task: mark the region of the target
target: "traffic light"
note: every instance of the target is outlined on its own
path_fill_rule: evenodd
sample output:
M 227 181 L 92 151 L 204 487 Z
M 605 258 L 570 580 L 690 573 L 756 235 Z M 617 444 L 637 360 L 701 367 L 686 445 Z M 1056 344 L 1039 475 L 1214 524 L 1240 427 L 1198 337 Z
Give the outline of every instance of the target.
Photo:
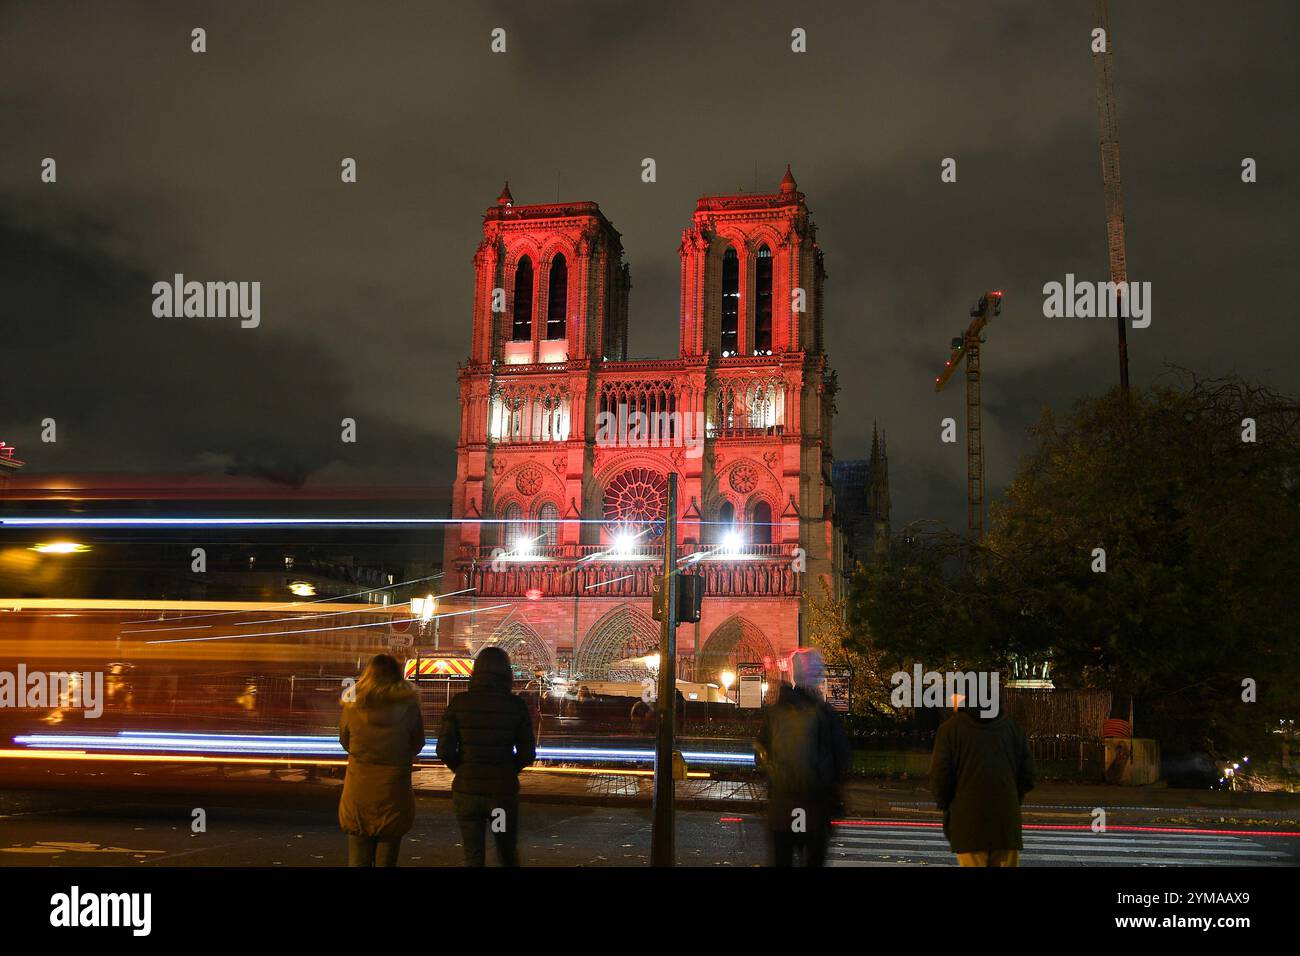
M 675 574 L 672 579 L 677 589 L 677 610 L 676 623 L 695 623 L 700 620 L 702 603 L 704 592 L 704 577 L 700 574 Z M 652 581 L 652 618 L 657 621 L 663 621 L 665 616 L 663 578 L 657 575 Z
M 678 587 L 677 618 L 678 623 L 696 623 L 700 621 L 701 617 L 702 600 L 704 595 L 705 585 L 704 576 L 700 574 L 685 574 L 677 576 Z

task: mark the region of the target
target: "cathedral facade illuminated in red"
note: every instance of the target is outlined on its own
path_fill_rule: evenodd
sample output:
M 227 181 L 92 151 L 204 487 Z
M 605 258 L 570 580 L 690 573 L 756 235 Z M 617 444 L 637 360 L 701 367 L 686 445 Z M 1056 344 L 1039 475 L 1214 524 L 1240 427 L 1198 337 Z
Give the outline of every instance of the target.
M 740 662 L 761 662 L 772 669 L 805 638 L 808 603 L 839 587 L 842 549 L 833 515 L 831 432 L 836 384 L 823 347 L 823 253 L 805 200 L 788 169 L 776 193 L 703 196 L 682 236 L 679 347 L 675 357 L 628 360 L 627 325 L 630 278 L 618 232 L 594 202 L 516 205 L 507 186 L 486 213 L 477 254 L 470 356 L 459 372 L 460 433 L 442 590 L 463 592 L 439 601 L 441 635 L 474 651 L 489 643 L 504 647 L 521 667 L 597 680 L 637 678 L 640 657 L 658 648 L 658 624 L 651 619 L 651 579 L 661 568 L 668 475 L 678 475 L 678 560 L 706 578 L 702 621 L 678 628 L 679 678 L 711 681 Z

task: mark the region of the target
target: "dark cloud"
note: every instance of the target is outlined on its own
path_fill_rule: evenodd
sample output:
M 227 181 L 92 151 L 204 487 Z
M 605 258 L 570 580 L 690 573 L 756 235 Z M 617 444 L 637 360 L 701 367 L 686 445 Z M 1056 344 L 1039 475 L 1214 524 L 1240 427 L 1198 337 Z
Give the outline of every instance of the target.
M 101 222 L 71 219 L 51 233 L 0 219 L 0 288 L 6 289 L 6 358 L 14 374 L 6 404 L 24 410 L 8 419 L 10 440 L 42 471 L 210 472 L 261 477 L 292 487 L 301 486 L 310 475 L 326 472 L 341 480 L 385 482 L 417 470 L 429 475 L 447 451 L 447 439 L 434 430 L 408 428 L 388 415 L 359 413 L 369 402 L 357 396 L 343 357 L 299 333 L 241 328 L 237 319 L 159 319 L 152 315 L 154 276 L 106 251 L 116 238 Z M 343 444 L 339 422 L 346 416 L 356 418 L 362 443 Z M 42 444 L 40 422 L 55 419 L 58 442 Z
M 0 184 L 6 349 L 4 428 L 37 470 L 241 468 L 289 476 L 346 474 L 375 481 L 450 483 L 457 417 L 455 366 L 468 352 L 473 254 L 482 212 L 508 177 L 518 202 L 594 198 L 623 234 L 633 277 L 630 352 L 646 357 L 676 354 L 679 237 L 699 194 L 773 187 L 788 161 L 809 198 L 827 257 L 827 345 L 842 382 L 834 444 L 838 457 L 865 456 L 873 418 L 888 430 L 896 523 L 927 516 L 964 524 L 963 447 L 939 444 L 939 418 L 963 415 L 960 390 L 935 396 L 932 379 L 979 292 L 1001 286 L 1008 296 L 984 354 L 989 492 L 1007 481 L 1038 411 L 1115 381 L 1114 328 L 1102 321 L 1043 319 L 1041 285 L 1066 273 L 1104 279 L 1106 262 L 1087 5 L 1014 0 L 951 3 L 839 3 L 792 11 L 787 4 L 388 4 L 23 5 L 0 8 Z M 1130 333 L 1134 381 L 1151 381 L 1169 361 L 1214 374 L 1234 370 L 1294 391 L 1289 312 L 1298 292 L 1292 244 L 1296 207 L 1296 5 L 1285 0 L 1233 4 L 1163 0 L 1113 10 L 1131 277 L 1153 282 L 1154 324 Z M 151 317 L 148 287 L 178 271 L 192 278 L 263 281 L 263 328 L 252 330 Z M 60 417 L 58 446 L 34 442 L 44 416 Z M 337 178 L 341 157 L 357 157 L 361 182 L 345 188 Z M 337 421 L 357 417 L 362 442 L 343 447 Z M 36 181 L 42 156 L 59 159 L 58 186 Z M 1259 184 L 1240 183 L 1241 157 L 1259 160 Z M 189 30 L 207 28 L 209 53 L 189 53 Z M 489 52 L 489 30 L 507 28 L 509 53 Z M 788 52 L 792 27 L 808 30 L 809 53 Z M 958 184 L 940 184 L 939 161 L 958 159 Z M 659 183 L 639 182 L 641 158 L 657 159 Z

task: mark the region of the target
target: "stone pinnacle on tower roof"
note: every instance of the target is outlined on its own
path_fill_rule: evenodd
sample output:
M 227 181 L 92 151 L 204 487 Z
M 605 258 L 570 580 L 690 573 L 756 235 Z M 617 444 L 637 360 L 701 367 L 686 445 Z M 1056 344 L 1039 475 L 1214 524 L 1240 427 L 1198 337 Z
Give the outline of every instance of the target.
M 797 188 L 797 184 L 792 174 L 791 169 L 788 163 L 787 168 L 780 184 L 780 191 L 784 194 L 790 194 L 795 192 Z
M 498 206 L 513 206 L 513 198 L 509 188 L 508 179 L 497 199 Z

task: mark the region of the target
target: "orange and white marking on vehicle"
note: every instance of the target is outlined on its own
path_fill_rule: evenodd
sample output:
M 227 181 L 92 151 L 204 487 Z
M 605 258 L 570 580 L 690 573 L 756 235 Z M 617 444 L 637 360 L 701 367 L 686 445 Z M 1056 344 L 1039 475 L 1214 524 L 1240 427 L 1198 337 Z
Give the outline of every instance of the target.
M 433 677 L 466 678 L 471 676 L 473 668 L 473 660 L 466 658 L 447 658 L 431 657 L 416 659 L 409 659 L 405 662 L 404 675 L 407 680 L 416 677 Z

